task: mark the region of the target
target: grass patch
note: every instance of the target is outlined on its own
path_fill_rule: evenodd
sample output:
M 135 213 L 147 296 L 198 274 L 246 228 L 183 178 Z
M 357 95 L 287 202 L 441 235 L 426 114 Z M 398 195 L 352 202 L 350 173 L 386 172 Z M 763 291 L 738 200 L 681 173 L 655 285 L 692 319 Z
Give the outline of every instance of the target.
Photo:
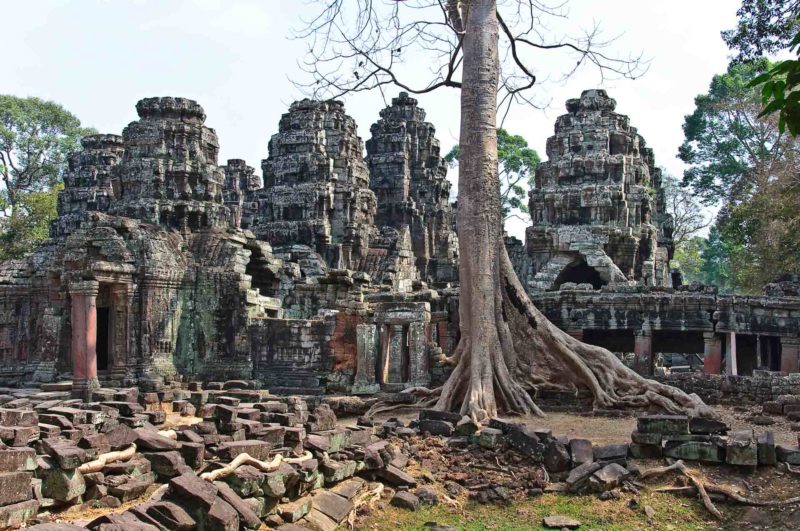
M 634 508 L 629 507 L 630 496 L 624 496 L 618 500 L 602 501 L 592 496 L 573 496 L 558 494 L 546 494 L 537 498 L 521 500 L 508 507 L 467 503 L 461 511 L 440 505 L 435 507 L 425 506 L 416 513 L 387 505 L 383 510 L 375 509 L 371 515 L 360 522 L 356 529 L 375 531 L 422 531 L 426 522 L 435 522 L 440 525 L 448 525 L 464 531 L 481 531 L 485 530 L 506 531 L 546 529 L 542 526 L 542 518 L 557 514 L 575 518 L 582 523 L 581 530 L 591 529 L 608 531 L 637 530 L 702 530 L 719 529 L 719 523 L 713 520 L 700 503 L 695 500 L 656 493 L 643 493 L 639 498 L 639 505 Z M 649 520 L 643 510 L 646 505 L 654 508 L 655 516 Z

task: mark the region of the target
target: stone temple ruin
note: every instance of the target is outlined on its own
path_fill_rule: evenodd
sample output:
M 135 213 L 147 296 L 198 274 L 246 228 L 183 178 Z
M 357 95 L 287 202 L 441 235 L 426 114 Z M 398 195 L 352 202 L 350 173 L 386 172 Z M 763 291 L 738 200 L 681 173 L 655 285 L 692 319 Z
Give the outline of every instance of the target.
M 101 386 L 137 386 L 153 391 L 190 381 L 255 380 L 276 393 L 312 394 L 335 393 L 366 394 L 441 383 L 448 373 L 437 361 L 458 343 L 458 246 L 450 187 L 435 130 L 415 100 L 402 92 L 371 127 L 365 155 L 355 124 L 340 101 L 299 101 L 282 118 L 262 164 L 263 182 L 242 159 L 218 165 L 218 139 L 197 102 L 180 98 L 147 98 L 136 104 L 139 117 L 119 135 L 93 135 L 70 160 L 50 239 L 26 258 L 0 264 L 0 380 L 8 385 L 71 378 L 77 395 Z M 707 373 L 750 375 L 759 369 L 797 373 L 800 350 L 800 299 L 794 282 L 770 285 L 763 296 L 719 295 L 713 286 L 680 285 L 680 273 L 670 271 L 672 220 L 665 210 L 664 192 L 651 149 L 603 90 L 591 90 L 567 102 L 568 113 L 558 118 L 529 198 L 532 221 L 524 243 L 509 237 L 506 244 L 521 278 L 542 311 L 567 333 L 622 354 L 634 353 L 632 365 L 643 374 L 654 374 L 659 354 L 699 355 Z

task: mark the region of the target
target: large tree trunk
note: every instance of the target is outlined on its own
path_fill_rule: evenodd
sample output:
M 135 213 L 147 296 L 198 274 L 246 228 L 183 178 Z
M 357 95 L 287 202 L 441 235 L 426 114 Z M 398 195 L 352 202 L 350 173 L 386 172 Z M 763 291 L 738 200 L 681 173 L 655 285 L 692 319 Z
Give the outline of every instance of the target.
M 516 276 L 503 244 L 497 157 L 496 110 L 499 70 L 496 0 L 471 0 L 462 4 L 467 5 L 463 42 L 463 63 L 457 221 L 460 253 L 460 314 L 461 340 L 451 359 L 455 366 L 438 399 L 436 408 L 459 411 L 478 421 L 497 415 L 498 411 L 526 415 L 542 413 L 530 396 L 538 387 L 563 388 L 587 387 L 593 392 L 596 407 L 640 407 L 655 405 L 667 411 L 708 414 L 706 406 L 695 396 L 642 377 L 626 367 L 617 357 L 605 349 L 583 344 L 555 327 L 535 308 Z M 450 0 L 451 18 L 456 2 Z

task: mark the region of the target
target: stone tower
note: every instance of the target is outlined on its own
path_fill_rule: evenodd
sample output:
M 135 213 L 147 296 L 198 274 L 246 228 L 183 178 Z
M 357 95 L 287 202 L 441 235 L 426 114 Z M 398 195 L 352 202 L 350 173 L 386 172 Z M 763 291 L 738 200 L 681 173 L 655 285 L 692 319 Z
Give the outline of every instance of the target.
M 112 214 L 125 216 L 183 231 L 213 228 L 226 229 L 229 225 L 230 213 L 223 203 L 222 191 L 225 174 L 217 164 L 219 146 L 216 131 L 203 125 L 206 117 L 204 110 L 196 101 L 182 98 L 162 97 L 142 99 L 136 106 L 140 119 L 129 124 L 123 131 L 125 154 L 118 170 L 120 176 L 116 201 L 110 210 Z
M 357 133 L 355 121 L 347 115 L 342 102 L 302 100 L 291 105 L 289 111 L 280 119 L 279 130 L 269 141 L 269 157 L 262 162 L 264 188 L 248 195 L 248 203 L 252 218 L 244 228 L 250 228 L 258 238 L 269 241 L 275 248 L 303 243 L 321 254 L 331 268 L 358 269 L 360 263 L 367 255 L 376 205 L 375 195 L 369 188 L 369 173 L 363 157 L 363 144 Z
M 557 290 L 563 283 L 590 284 L 595 289 L 610 283 L 637 282 L 652 286 L 670 286 L 668 263 L 672 253 L 672 218 L 666 213 L 660 171 L 655 167 L 653 154 L 626 116 L 613 112 L 617 103 L 602 90 L 586 90 L 579 98 L 567 100 L 568 113 L 559 117 L 555 125 L 555 135 L 548 139 L 546 149 L 549 160 L 540 164 L 536 171 L 536 187 L 530 193 L 529 207 L 533 224 L 526 232 L 527 253 L 531 257 L 534 276 L 530 287 L 535 290 Z
M 446 177 L 447 166 L 440 154 L 440 145 L 433 125 L 425 121 L 425 111 L 417 106 L 417 100 L 402 91 L 398 97 L 392 99 L 392 105 L 382 110 L 378 121 L 371 128 L 372 138 L 366 142 L 371 180 L 370 186 L 377 196 L 378 208 L 375 222 L 378 227 L 392 227 L 401 231 L 405 228 L 410 231 L 412 248 L 421 278 L 429 283 L 457 281 L 457 239 L 454 228 L 454 213 L 449 201 L 450 184 Z
M 51 237 L 66 237 L 88 219 L 90 212 L 107 212 L 115 199 L 115 191 L 113 187 L 114 169 L 122 158 L 124 152 L 123 139 L 120 135 L 106 134 L 98 134 L 85 137 L 81 140 L 82 150 L 69 155 L 68 170 L 64 177 L 64 190 L 59 193 L 57 203 L 58 218 L 51 225 Z

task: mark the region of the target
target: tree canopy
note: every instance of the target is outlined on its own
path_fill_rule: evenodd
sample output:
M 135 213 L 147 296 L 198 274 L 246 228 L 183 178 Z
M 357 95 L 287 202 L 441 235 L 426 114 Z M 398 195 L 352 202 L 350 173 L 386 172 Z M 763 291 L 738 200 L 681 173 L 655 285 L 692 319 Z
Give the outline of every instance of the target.
M 504 221 L 512 217 L 516 217 L 525 221 L 530 221 L 527 203 L 527 192 L 534 186 L 535 168 L 542 161 L 535 149 L 530 148 L 525 138 L 520 135 L 513 135 L 501 127 L 497 131 L 498 141 L 499 181 L 502 213 Z M 452 166 L 457 165 L 460 152 L 460 147 L 457 143 L 444 158 Z
M 736 14 L 739 18 L 736 28 L 722 32 L 722 37 L 729 48 L 737 52 L 734 61 L 739 62 L 758 59 L 768 54 L 774 54 L 788 47 L 798 28 L 798 22 L 796 17 L 800 11 L 800 0 L 743 0 L 742 4 Z
M 0 191 L 0 244 L 0 258 L 11 258 L 18 257 L 31 250 L 36 243 L 46 238 L 50 221 L 55 217 L 55 209 L 58 186 L 66 169 L 68 155 L 79 149 L 81 137 L 94 131 L 81 127 L 80 120 L 59 104 L 33 97 L 24 98 L 8 95 L 0 95 L 0 177 L 3 185 Z

